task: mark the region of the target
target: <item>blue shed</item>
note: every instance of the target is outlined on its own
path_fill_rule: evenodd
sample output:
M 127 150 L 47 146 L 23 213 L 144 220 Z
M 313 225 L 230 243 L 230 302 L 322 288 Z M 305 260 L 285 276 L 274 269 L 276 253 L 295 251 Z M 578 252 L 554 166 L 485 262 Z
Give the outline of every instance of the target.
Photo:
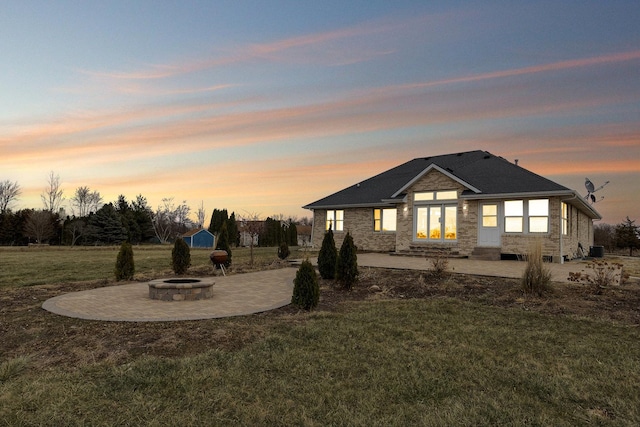
M 215 236 L 207 230 L 203 229 L 193 229 L 182 235 L 183 240 L 185 241 L 190 248 L 213 248 L 215 243 Z

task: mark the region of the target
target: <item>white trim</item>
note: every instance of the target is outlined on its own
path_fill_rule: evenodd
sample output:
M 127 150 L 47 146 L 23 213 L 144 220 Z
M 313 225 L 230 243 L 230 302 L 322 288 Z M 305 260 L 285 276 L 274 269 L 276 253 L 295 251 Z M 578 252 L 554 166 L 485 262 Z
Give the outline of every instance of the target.
M 468 183 L 442 168 L 432 163 L 420 173 L 413 178 L 396 192 L 392 196 L 393 199 L 402 193 L 408 188 L 414 184 L 426 174 L 432 170 L 435 170 L 441 173 L 476 193 L 481 193 L 481 191 Z

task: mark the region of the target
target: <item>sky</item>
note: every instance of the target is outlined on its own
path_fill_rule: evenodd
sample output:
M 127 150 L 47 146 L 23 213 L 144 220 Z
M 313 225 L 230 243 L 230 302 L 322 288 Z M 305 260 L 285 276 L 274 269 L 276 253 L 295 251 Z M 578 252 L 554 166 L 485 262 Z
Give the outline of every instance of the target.
M 414 158 L 483 149 L 586 195 L 584 183 L 587 176 L 597 187 L 610 181 L 599 193 L 595 207 L 605 223 L 618 224 L 628 216 L 640 222 L 640 11 L 639 1 L 377 1 L 373 0 L 209 1 L 118 1 L 99 2 L 7 0 L 0 7 L 0 181 L 18 182 L 23 192 L 11 208 L 44 208 L 41 198 L 51 172 L 59 176 L 68 212 L 75 189 L 84 185 L 101 194 L 105 202 L 116 201 L 120 194 L 133 201 L 141 193 L 155 210 L 165 197 L 190 206 L 193 214 L 203 205 L 208 218 L 214 209 L 226 209 L 239 217 L 256 216 L 312 217 L 303 206 Z

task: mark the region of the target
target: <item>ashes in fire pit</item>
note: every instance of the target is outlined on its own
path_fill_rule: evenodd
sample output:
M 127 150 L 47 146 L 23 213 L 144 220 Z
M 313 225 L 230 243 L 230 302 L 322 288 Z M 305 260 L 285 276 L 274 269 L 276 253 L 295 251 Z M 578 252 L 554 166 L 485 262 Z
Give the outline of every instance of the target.
M 204 299 L 209 299 L 213 297 L 212 288 L 215 283 L 212 278 L 177 278 L 175 279 L 162 279 L 154 280 L 148 283 L 149 289 L 149 298 L 164 301 L 192 301 Z

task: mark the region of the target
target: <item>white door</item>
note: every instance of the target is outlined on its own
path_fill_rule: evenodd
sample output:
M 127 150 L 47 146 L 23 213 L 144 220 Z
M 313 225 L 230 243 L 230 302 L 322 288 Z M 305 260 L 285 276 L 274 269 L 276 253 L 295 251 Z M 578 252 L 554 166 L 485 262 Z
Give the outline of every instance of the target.
M 481 203 L 480 206 L 478 232 L 478 246 L 489 247 L 501 247 L 501 238 L 500 240 L 501 233 L 499 209 L 499 203 Z

